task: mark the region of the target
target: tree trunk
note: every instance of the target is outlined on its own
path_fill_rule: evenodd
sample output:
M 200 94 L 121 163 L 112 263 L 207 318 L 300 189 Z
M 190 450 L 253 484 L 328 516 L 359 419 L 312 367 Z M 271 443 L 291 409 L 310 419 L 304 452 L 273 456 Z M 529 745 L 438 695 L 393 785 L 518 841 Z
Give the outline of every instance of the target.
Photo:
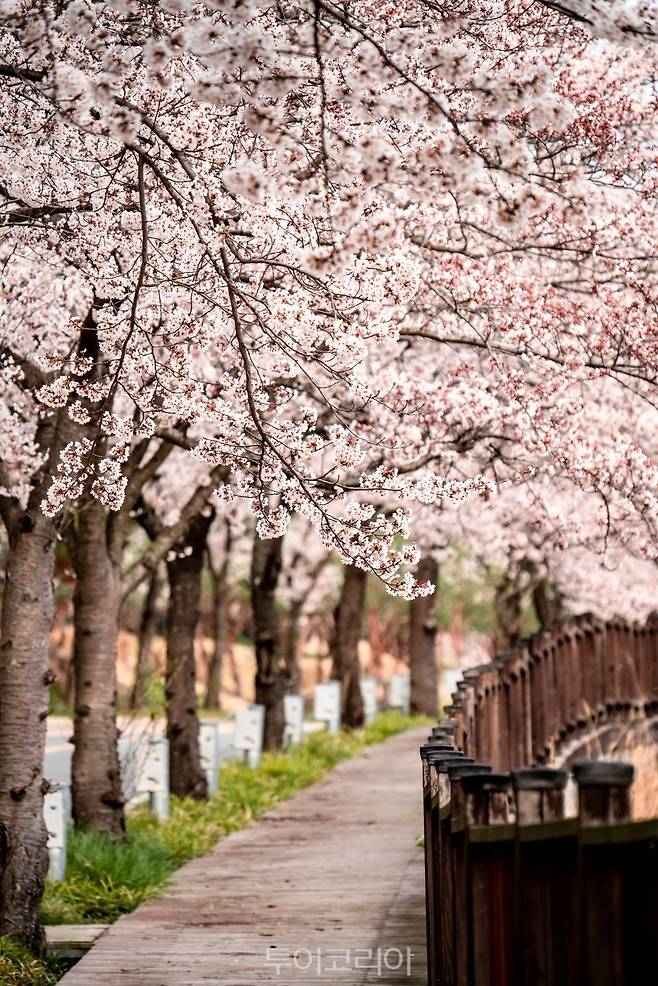
M 256 702 L 265 706 L 264 749 L 278 749 L 282 746 L 285 724 L 283 699 L 288 687 L 288 674 L 280 636 L 278 615 L 276 605 L 276 589 L 281 569 L 283 537 L 263 540 L 256 535 L 254 540 L 251 570 L 251 594 L 254 640 L 256 656 Z
M 176 546 L 177 557 L 167 563 L 169 586 L 169 599 L 166 634 L 166 674 L 165 691 L 167 702 L 167 735 L 169 742 L 170 789 L 173 794 L 204 799 L 207 795 L 207 780 L 201 767 L 199 744 L 199 722 L 197 712 L 195 651 L 195 640 L 199 620 L 203 565 L 208 533 L 213 516 L 197 515 L 190 524 L 185 539 Z
M 213 585 L 212 618 L 213 647 L 208 670 L 205 702 L 206 708 L 218 711 L 221 707 L 221 684 L 224 655 L 227 647 L 228 631 L 227 623 L 228 617 L 229 587 L 225 579 L 217 576 L 211 570 L 211 577 Z
M 502 578 L 495 591 L 495 613 L 497 628 L 494 641 L 494 652 L 498 655 L 506 652 L 522 638 L 522 615 L 523 591 L 517 579 L 507 571 Z
M 292 694 L 298 694 L 301 683 L 301 670 L 299 664 L 299 646 L 302 608 L 306 599 L 293 601 L 290 605 L 287 616 L 284 652 L 284 659 L 286 664 L 289 690 Z
M 146 702 L 148 682 L 151 672 L 150 655 L 153 639 L 156 632 L 159 614 L 157 606 L 162 586 L 160 571 L 156 566 L 151 575 L 147 593 L 142 610 L 138 635 L 138 649 L 134 683 L 130 699 L 130 708 L 135 709 L 143 708 Z
M 230 524 L 226 521 L 222 560 L 220 565 L 215 567 L 209 550 L 209 566 L 213 589 L 212 620 L 213 649 L 207 675 L 205 704 L 208 709 L 219 710 L 221 706 L 221 688 L 223 661 L 228 639 L 228 608 L 230 593 L 227 579 L 232 538 Z
M 550 584 L 547 578 L 543 577 L 534 586 L 532 592 L 533 603 L 538 620 L 541 628 L 546 627 L 559 619 L 562 612 L 562 602 L 559 594 L 555 587 Z
M 111 557 L 108 542 L 108 510 L 90 496 L 81 504 L 74 555 L 77 575 L 74 602 L 75 643 L 74 648 L 75 699 L 74 750 L 72 764 L 72 809 L 75 825 L 120 837 L 125 831 L 124 804 L 117 747 L 116 704 L 116 668 L 121 592 L 119 563 Z
M 39 497 L 26 511 L 18 511 L 13 523 L 8 524 L 8 549 L 0 637 L 0 935 L 9 935 L 35 951 L 41 944 L 40 905 L 48 864 L 43 807 L 44 782 L 43 767 L 49 697 L 48 643 L 53 613 L 53 591 L 52 582 L 55 542 L 54 524 L 40 512 Z
M 330 646 L 331 655 L 333 659 L 331 677 L 341 682 L 342 707 L 341 714 L 343 725 L 350 728 L 360 728 L 364 723 L 364 711 L 360 685 L 360 669 L 358 653 L 358 646 L 361 636 L 367 579 L 367 572 L 349 564 L 344 570 L 344 579 L 339 599 L 334 612 L 334 629 Z
M 234 693 L 238 698 L 242 698 L 243 692 L 242 684 L 232 644 L 231 646 L 230 644 L 227 651 L 228 659 L 228 664 L 234 684 Z
M 437 622 L 435 596 L 425 596 L 413 600 L 410 604 L 409 658 L 410 666 L 411 692 L 410 704 L 411 711 L 434 718 L 438 717 L 438 672 L 436 654 Z M 416 577 L 419 582 L 431 582 L 438 586 L 438 564 L 433 557 L 427 556 L 422 558 L 417 567 Z

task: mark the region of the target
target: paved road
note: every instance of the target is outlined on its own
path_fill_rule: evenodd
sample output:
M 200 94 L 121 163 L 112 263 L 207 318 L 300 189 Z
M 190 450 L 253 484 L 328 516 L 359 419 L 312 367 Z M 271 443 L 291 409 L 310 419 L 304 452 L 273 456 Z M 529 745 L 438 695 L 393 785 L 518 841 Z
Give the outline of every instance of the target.
M 392 739 L 337 767 L 326 780 L 278 806 L 249 828 L 223 839 L 214 852 L 179 869 L 170 892 L 118 921 L 62 980 L 62 986 L 250 986 L 273 982 L 285 986 L 364 986 L 371 983 L 422 986 L 426 984 L 423 852 L 414 844 L 422 829 L 420 771 L 417 752 L 426 730 L 417 730 Z

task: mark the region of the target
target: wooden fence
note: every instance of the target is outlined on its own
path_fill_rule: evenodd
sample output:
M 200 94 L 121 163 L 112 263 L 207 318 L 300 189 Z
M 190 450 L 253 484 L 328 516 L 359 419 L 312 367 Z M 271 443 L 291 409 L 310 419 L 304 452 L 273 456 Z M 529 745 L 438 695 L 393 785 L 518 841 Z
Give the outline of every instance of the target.
M 654 621 L 639 625 L 616 620 L 603 623 L 587 615 L 560 622 L 525 641 L 512 651 L 485 665 L 467 671 L 453 696 L 453 703 L 444 710 L 456 719 L 455 743 L 467 754 L 491 764 L 496 771 L 551 762 L 564 741 L 578 734 L 590 732 L 597 723 L 651 716 L 658 712 L 658 624 Z
M 605 624 L 584 617 L 563 623 L 526 642 L 510 654 L 466 675 L 449 710 L 451 717 L 440 722 L 422 749 L 429 983 L 434 986 L 629 986 L 658 980 L 658 820 L 630 821 L 630 802 L 634 768 L 626 763 L 589 760 L 571 765 L 578 795 L 577 816 L 565 817 L 566 771 L 538 765 L 551 759 L 564 739 L 599 722 L 654 714 L 658 703 L 657 629 L 653 624 L 637 627 L 616 621 Z

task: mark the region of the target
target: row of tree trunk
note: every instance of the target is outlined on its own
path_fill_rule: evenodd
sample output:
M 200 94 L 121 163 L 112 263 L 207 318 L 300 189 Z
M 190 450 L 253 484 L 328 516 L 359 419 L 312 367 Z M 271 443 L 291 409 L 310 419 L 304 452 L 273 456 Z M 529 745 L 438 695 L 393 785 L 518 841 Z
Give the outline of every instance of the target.
M 27 509 L 4 519 L 10 536 L 2 615 L 2 660 L 0 664 L 0 934 L 9 934 L 35 948 L 41 941 L 38 913 L 47 866 L 42 805 L 46 786 L 42 776 L 50 678 L 48 656 L 52 611 L 52 582 L 56 529 L 39 508 L 42 490 L 33 495 Z M 126 528 L 95 498 L 82 500 L 67 538 L 76 573 L 74 601 L 74 746 L 72 766 L 72 808 L 75 825 L 120 837 L 125 833 L 124 804 L 117 747 L 116 662 L 123 588 L 121 570 Z M 203 798 L 207 792 L 199 755 L 194 649 L 211 512 L 197 513 L 165 562 L 170 594 L 167 613 L 165 685 L 172 793 Z M 276 604 L 283 538 L 254 542 L 250 582 L 256 664 L 256 700 L 266 708 L 265 747 L 280 747 L 284 730 L 283 695 L 300 684 L 297 655 L 300 602 L 282 636 Z M 349 566 L 335 611 L 332 676 L 342 681 L 343 723 L 350 728 L 363 724 L 358 652 L 365 602 L 366 572 Z M 227 571 L 225 562 L 211 570 L 214 597 L 215 641 L 208 682 L 208 705 L 216 708 L 226 636 Z M 138 705 L 143 702 L 149 673 L 148 650 L 156 628 L 156 603 L 162 577 L 157 565 L 150 574 L 139 635 L 140 644 L 133 700 Z M 436 680 L 423 671 L 423 682 L 430 682 L 432 699 L 423 695 L 424 684 L 415 689 L 417 708 L 436 714 Z M 412 607 L 412 620 L 425 619 L 423 660 L 430 654 L 433 630 L 429 618 Z M 142 522 L 152 538 L 159 533 L 143 510 Z

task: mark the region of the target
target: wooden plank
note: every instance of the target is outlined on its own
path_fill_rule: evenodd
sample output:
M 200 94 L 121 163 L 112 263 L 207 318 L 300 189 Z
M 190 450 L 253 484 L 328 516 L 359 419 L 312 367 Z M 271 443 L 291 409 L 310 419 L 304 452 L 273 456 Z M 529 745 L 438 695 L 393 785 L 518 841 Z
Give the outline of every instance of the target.
M 378 982 L 427 986 L 423 852 L 415 843 L 422 831 L 421 794 L 418 782 L 418 748 L 426 730 L 403 734 L 334 769 L 325 781 L 285 802 L 254 825 L 221 841 L 213 853 L 180 868 L 168 893 L 118 921 L 61 981 L 64 986 L 254 986 L 265 983 L 305 986 L 322 981 L 323 986 L 354 986 Z
M 104 932 L 109 928 L 110 924 L 82 924 L 78 925 L 54 925 L 45 927 L 46 943 L 48 948 L 63 945 L 73 945 L 90 947 L 98 938 Z
M 105 924 L 90 924 L 88 925 L 61 925 L 45 927 L 46 948 L 47 954 L 63 958 L 79 958 L 87 952 L 98 939 L 111 925 Z

